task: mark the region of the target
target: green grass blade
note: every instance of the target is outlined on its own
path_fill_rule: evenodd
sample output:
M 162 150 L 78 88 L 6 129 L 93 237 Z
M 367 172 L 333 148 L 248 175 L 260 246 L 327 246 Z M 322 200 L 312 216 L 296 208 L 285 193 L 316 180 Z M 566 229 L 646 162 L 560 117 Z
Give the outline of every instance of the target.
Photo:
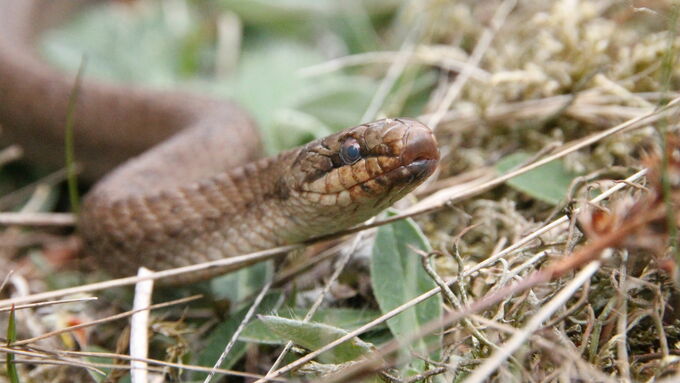
M 6 366 L 7 372 L 10 382 L 15 383 L 19 383 L 19 378 L 15 363 L 14 362 L 15 357 L 13 353 L 8 353 L 6 357 Z M 16 341 L 16 325 L 14 305 L 12 305 L 10 313 L 8 322 L 7 335 L 7 345 L 10 345 Z

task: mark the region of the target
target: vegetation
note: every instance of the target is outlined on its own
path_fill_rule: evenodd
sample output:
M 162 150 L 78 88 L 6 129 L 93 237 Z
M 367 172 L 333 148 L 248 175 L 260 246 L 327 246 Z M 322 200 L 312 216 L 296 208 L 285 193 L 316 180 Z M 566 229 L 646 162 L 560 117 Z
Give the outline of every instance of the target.
M 677 6 L 673 1 L 556 0 L 552 1 L 245 0 L 149 1 L 107 3 L 89 10 L 43 39 L 42 50 L 54 65 L 75 73 L 87 55 L 84 75 L 155 87 L 181 87 L 238 100 L 257 118 L 269 154 L 358 123 L 387 116 L 416 117 L 435 130 L 443 157 L 436 178 L 376 221 L 396 220 L 334 242 L 314 244 L 276 263 L 264 263 L 203 283 L 175 289 L 156 288 L 153 301 L 170 303 L 151 310 L 149 372 L 166 381 L 202 381 L 216 371 L 213 381 L 252 381 L 272 370 L 283 381 L 347 382 L 664 381 L 678 380 L 680 347 L 680 257 L 676 239 L 680 143 L 677 126 L 680 69 L 678 65 Z M 48 228 L 23 230 L 11 225 L 2 231 L 3 271 L 15 270 L 0 287 L 0 323 L 9 334 L 0 350 L 5 356 L 0 381 L 123 381 L 128 378 L 130 332 L 127 318 L 132 302 L 131 290 L 89 285 L 106 277 L 85 259 L 79 259 L 73 234 Z M 0 199 L 4 208 L 24 212 L 68 210 L 69 191 L 59 186 L 60 172 Z M 16 296 L 82 285 L 75 299 L 30 308 Z M 10 169 L 3 174 L 4 190 L 14 188 L 19 177 Z M 241 378 L 223 369 L 257 374 Z M 201 293 L 203 298 L 176 298 Z

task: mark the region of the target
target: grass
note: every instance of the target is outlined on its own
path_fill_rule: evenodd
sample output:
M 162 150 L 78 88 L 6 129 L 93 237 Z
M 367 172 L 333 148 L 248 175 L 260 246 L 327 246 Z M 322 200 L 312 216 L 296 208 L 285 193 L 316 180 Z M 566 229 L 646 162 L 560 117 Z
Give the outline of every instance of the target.
M 380 379 L 397 382 L 424 381 L 658 381 L 675 376 L 680 335 L 677 316 L 671 311 L 677 290 L 677 262 L 667 244 L 674 244 L 677 160 L 662 153 L 658 130 L 674 149 L 676 132 L 678 71 L 674 65 L 680 40 L 676 37 L 675 3 L 652 0 L 636 8 L 627 3 L 596 1 L 516 2 L 387 2 L 383 9 L 375 4 L 332 11 L 332 2 L 286 12 L 292 3 L 272 8 L 268 1 L 253 2 L 247 11 L 235 6 L 246 27 L 239 64 L 226 76 L 215 68 L 221 40 L 214 27 L 224 20 L 200 7 L 186 8 L 183 1 L 136 5 L 135 12 L 110 9 L 96 13 L 47 38 L 47 53 L 60 64 L 76 70 L 78 61 L 69 46 L 89 46 L 88 74 L 156 86 L 187 82 L 186 86 L 236 98 L 256 114 L 271 152 L 359 121 L 364 117 L 408 114 L 430 123 L 438 138 L 443 156 L 437 182 L 428 185 L 405 215 L 414 217 L 435 251 L 426 255 L 435 265 L 427 270 L 437 287 L 413 292 L 416 297 L 344 331 L 330 346 L 357 336 L 376 347 L 373 353 L 356 363 L 335 365 L 310 362 L 330 347 L 304 351 L 291 345 L 251 342 L 247 348 L 224 338 L 206 372 L 229 343 L 229 369 L 292 380 L 290 373 L 320 382 Z M 67 331 L 42 311 L 28 306 L 21 311 L 47 329 L 37 335 L 17 321 L 17 335 L 2 351 L 21 353 L 20 376 L 59 377 L 67 364 L 93 373 L 80 379 L 85 382 L 104 368 L 128 368 L 122 319 L 129 300 L 116 286 L 136 283 L 138 278 L 78 286 L 69 293 L 99 294 L 98 302 L 63 302 L 52 306 L 56 316 L 80 323 Z M 152 312 L 151 366 L 162 366 L 187 380 L 206 343 L 216 343 L 212 330 L 220 321 L 247 312 L 264 281 L 244 271 L 187 290 L 219 294 L 217 301 L 201 301 Z M 275 276 L 299 269 L 281 285 L 274 284 L 273 314 L 300 308 L 378 308 L 358 240 L 326 250 L 343 253 L 342 263 L 334 270 L 328 257 L 310 258 L 310 251 L 279 263 Z M 65 243 L 65 237 L 53 236 L 46 242 L 43 229 L 17 233 L 9 227 L 2 235 L 19 255 L 38 244 L 44 245 L 21 270 L 32 291 L 55 290 L 62 273 L 50 270 L 55 250 L 44 244 Z M 405 351 L 382 324 L 442 290 L 444 316 L 419 324 L 405 339 L 443 333 L 442 343 L 429 343 L 430 350 Z M 571 179 L 563 180 L 563 200 L 556 204 L 536 199 L 541 190 L 539 165 L 555 160 Z M 493 165 L 517 152 L 536 154 L 530 162 L 499 176 Z M 511 176 L 532 170 L 540 182 L 519 186 L 505 184 Z M 0 306 L 52 299 L 48 294 L 0 302 Z M 48 349 L 25 340 L 60 334 Z M 62 336 L 95 324 L 96 332 L 75 334 L 70 344 Z M 300 317 L 298 337 L 314 337 L 313 326 L 306 327 Z M 121 361 L 117 364 L 94 363 L 85 358 L 95 355 Z M 259 254 L 269 258 L 303 246 L 294 246 Z M 157 299 L 172 301 L 174 292 L 158 290 Z M 106 351 L 82 353 L 74 350 L 96 345 Z M 117 24 L 125 25 L 118 39 L 108 39 Z M 338 329 L 339 323 L 327 318 L 324 324 Z M 383 226 L 387 220 L 379 218 L 369 226 Z M 665 204 L 656 205 L 657 195 L 665 195 Z M 148 61 L 128 61 L 126 54 Z

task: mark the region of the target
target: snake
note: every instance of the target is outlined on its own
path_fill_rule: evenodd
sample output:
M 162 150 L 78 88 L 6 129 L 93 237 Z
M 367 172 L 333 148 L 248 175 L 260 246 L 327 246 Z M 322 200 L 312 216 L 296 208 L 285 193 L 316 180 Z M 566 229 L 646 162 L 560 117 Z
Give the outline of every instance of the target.
M 407 118 L 387 118 L 355 126 L 265 158 L 254 118 L 234 102 L 180 90 L 160 90 L 87 78 L 81 81 L 69 115 L 70 100 L 74 92 L 75 77 L 53 68 L 35 50 L 36 40 L 48 29 L 63 23 L 87 2 L 75 0 L 0 0 L 0 108 L 1 142 L 20 144 L 28 160 L 45 167 L 63 166 L 66 120 L 72 115 L 75 154 L 82 167 L 81 179 L 96 182 L 84 197 L 76 227 L 85 251 L 110 275 L 132 275 L 142 266 L 158 271 L 245 254 L 323 236 L 360 224 L 411 192 L 433 173 L 439 162 L 439 150 L 433 132 L 421 122 Z M 183 284 L 202 280 L 227 272 L 219 267 L 172 277 L 168 284 Z

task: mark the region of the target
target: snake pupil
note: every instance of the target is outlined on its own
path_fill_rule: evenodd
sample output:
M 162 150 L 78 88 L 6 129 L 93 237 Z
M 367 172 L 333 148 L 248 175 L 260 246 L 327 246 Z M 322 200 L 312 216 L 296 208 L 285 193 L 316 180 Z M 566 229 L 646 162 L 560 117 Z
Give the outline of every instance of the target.
M 359 160 L 361 157 L 360 144 L 354 139 L 349 139 L 344 142 L 340 151 L 340 156 L 343 162 L 347 165 L 351 164 Z

